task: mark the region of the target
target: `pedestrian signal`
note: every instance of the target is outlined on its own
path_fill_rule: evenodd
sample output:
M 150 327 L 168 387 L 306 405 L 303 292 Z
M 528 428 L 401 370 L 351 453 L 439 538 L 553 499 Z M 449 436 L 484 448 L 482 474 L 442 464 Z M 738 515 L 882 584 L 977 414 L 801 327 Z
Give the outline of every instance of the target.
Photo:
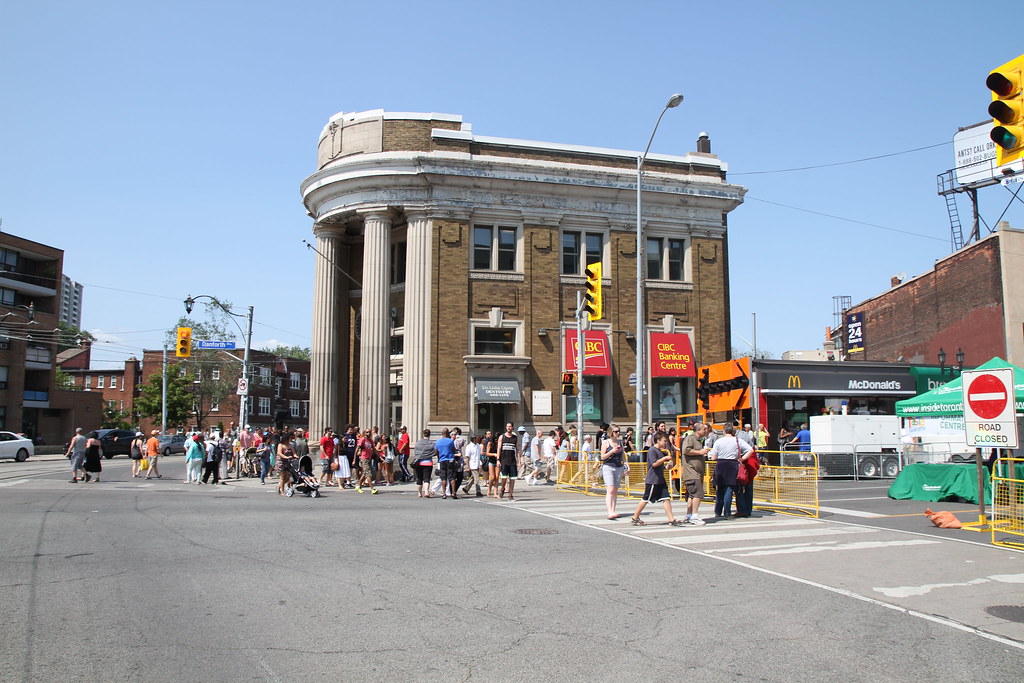
M 175 353 L 177 357 L 190 357 L 191 353 L 191 339 L 192 329 L 187 327 L 179 327 L 177 330 L 177 343 Z
M 991 71 L 986 80 L 986 85 L 992 92 L 992 101 L 987 110 L 996 123 L 990 133 L 990 138 L 996 145 L 997 164 L 1002 165 L 1021 158 L 1024 154 L 1024 74 L 1024 54 Z
M 576 374 L 571 372 L 564 372 L 562 375 L 562 379 L 561 383 L 562 387 L 562 395 L 567 396 L 573 396 L 577 395 Z
M 583 309 L 587 312 L 589 321 L 599 320 L 603 317 L 602 274 L 602 264 L 599 262 L 587 265 L 585 270 L 586 278 L 586 290 L 584 296 L 585 301 Z

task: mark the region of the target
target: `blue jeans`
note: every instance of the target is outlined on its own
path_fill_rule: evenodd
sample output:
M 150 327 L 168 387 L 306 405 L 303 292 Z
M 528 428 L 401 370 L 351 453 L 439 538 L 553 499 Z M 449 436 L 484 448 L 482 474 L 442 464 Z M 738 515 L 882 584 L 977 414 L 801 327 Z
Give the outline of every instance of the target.
M 753 484 L 738 485 L 736 489 L 736 506 L 737 514 L 740 514 L 749 516 L 752 512 L 753 504 Z
M 716 517 L 728 516 L 731 512 L 734 487 L 726 485 L 727 486 L 718 486 L 716 489 L 715 512 Z
M 260 479 L 261 483 L 264 483 L 267 475 L 270 473 L 271 467 L 271 461 L 269 457 L 260 459 Z

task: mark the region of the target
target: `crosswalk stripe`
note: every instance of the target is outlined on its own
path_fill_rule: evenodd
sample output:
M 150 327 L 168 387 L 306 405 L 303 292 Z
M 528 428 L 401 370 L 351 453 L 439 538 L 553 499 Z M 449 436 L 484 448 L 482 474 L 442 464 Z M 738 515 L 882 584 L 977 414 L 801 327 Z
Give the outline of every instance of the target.
M 800 547 L 753 550 L 749 552 L 737 553 L 736 557 L 745 557 L 784 554 L 807 553 L 828 551 L 874 549 L 890 547 L 911 546 L 940 543 L 940 540 L 914 539 L 908 540 L 880 541 L 869 541 L 841 543 L 827 545 L 821 544 L 808 545 L 807 547 Z
M 707 544 L 734 541 L 765 540 L 784 538 L 803 538 L 808 537 L 879 533 L 874 529 L 855 528 L 841 529 L 833 529 L 824 528 L 816 530 L 798 529 L 769 531 L 760 533 L 756 532 L 724 533 L 701 535 L 692 533 L 680 536 L 652 539 L 671 544 Z
M 26 479 L 19 479 L 19 480 L 4 482 L 0 482 L 0 487 L 9 487 L 18 485 L 30 482 L 32 480 Z
M 740 533 L 738 529 L 747 529 L 751 531 L 759 530 L 768 527 L 777 527 L 810 526 L 822 524 L 818 520 L 793 518 L 793 520 L 761 521 L 747 521 L 739 523 L 735 526 L 730 525 L 729 528 L 738 530 L 733 533 Z M 666 527 L 665 529 L 648 527 L 632 530 L 632 533 L 652 533 L 659 532 L 672 527 Z M 715 529 L 715 525 L 707 524 L 701 527 L 690 525 L 686 528 L 691 528 L 695 530 L 695 533 L 707 533 L 707 530 Z

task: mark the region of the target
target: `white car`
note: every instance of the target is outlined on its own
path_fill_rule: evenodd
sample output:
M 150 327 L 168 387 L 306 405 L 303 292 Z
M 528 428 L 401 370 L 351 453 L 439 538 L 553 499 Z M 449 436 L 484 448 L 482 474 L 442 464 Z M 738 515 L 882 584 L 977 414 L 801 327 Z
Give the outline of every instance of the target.
M 23 436 L 10 432 L 4 431 L 0 431 L 0 459 L 5 458 L 12 458 L 19 462 L 27 460 L 30 456 L 34 455 L 34 445 L 31 440 Z

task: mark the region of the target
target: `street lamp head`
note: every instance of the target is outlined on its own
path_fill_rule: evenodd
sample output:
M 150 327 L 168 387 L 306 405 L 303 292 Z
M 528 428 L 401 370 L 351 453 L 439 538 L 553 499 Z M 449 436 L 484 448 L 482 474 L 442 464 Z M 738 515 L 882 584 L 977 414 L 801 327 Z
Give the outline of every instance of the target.
M 684 98 L 682 94 L 677 93 L 671 96 L 666 105 L 666 108 L 674 108 L 680 105 Z
M 184 301 L 185 308 L 187 315 L 191 313 L 193 309 L 195 301 L 190 295 Z
M 938 354 L 938 359 L 940 366 L 944 367 L 946 363 L 947 357 L 946 353 L 943 348 L 940 347 Z
M 965 354 L 959 346 L 955 357 L 957 362 L 958 367 L 962 368 L 965 358 Z

